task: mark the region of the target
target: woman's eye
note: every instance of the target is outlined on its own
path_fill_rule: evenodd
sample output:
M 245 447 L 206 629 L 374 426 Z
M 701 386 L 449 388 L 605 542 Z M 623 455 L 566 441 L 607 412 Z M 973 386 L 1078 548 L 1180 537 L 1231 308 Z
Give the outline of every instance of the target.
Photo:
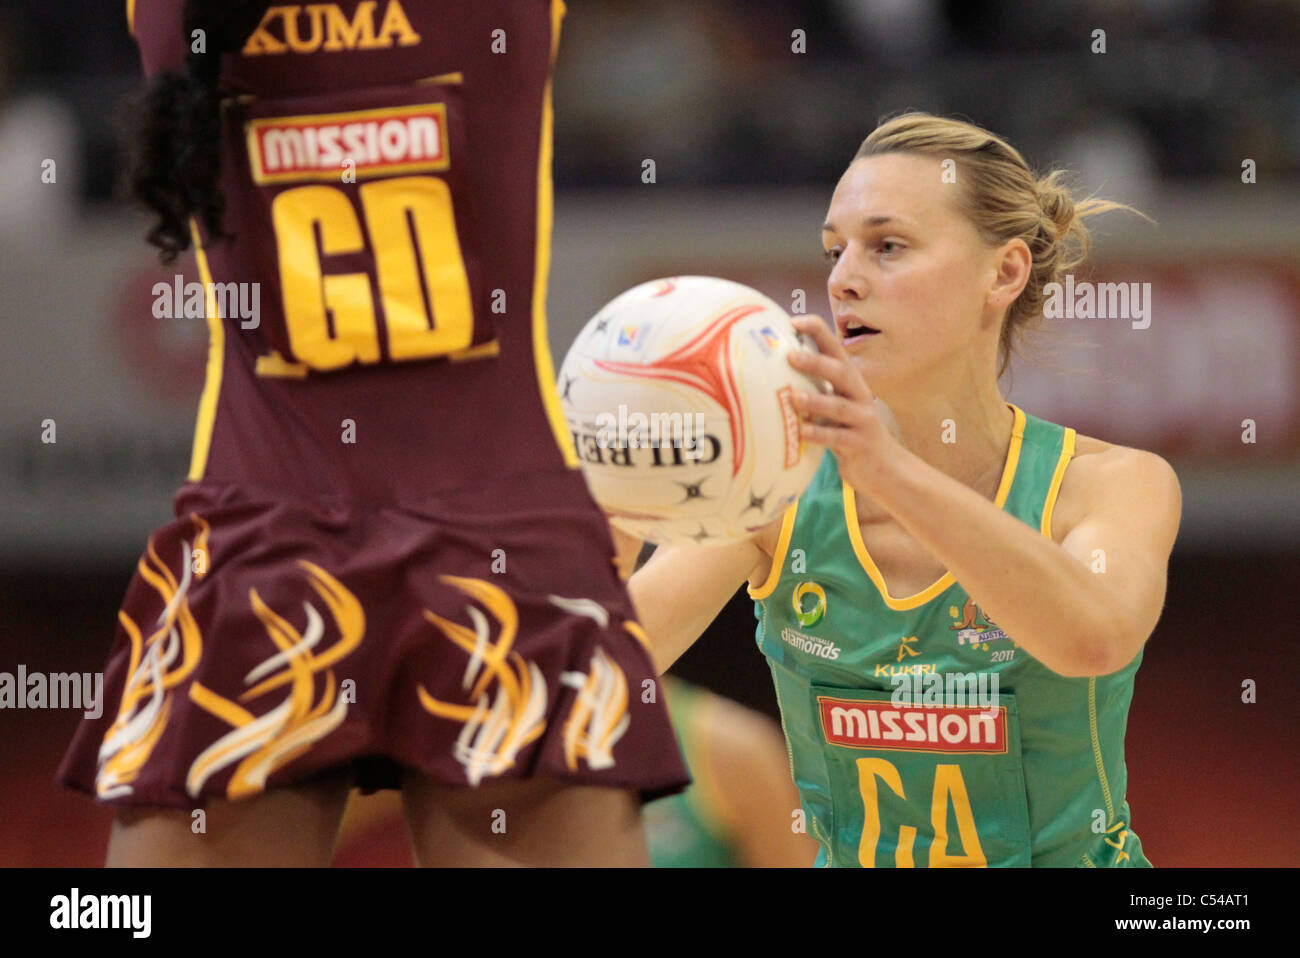
M 893 241 L 884 241 L 878 246 L 881 253 L 888 254 L 900 251 L 904 248 L 900 244 Z
M 840 248 L 833 248 L 824 251 L 823 256 L 824 260 L 831 264 L 837 261 L 841 253 Z

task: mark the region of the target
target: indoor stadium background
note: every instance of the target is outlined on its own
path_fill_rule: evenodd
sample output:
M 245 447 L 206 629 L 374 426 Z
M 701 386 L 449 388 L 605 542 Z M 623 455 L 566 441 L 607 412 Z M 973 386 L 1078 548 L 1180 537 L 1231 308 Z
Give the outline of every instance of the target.
M 1298 715 L 1293 680 L 1300 667 L 1300 199 L 1300 3 L 1185 0 L 1002 3 L 961 0 L 646 3 L 572 0 L 564 26 L 556 78 L 556 216 L 549 300 L 551 342 L 557 365 L 580 326 L 611 296 L 644 279 L 682 273 L 725 276 L 760 288 L 788 308 L 802 289 L 810 312 L 826 312 L 818 229 L 834 182 L 878 117 L 910 107 L 966 117 L 1007 137 L 1036 166 L 1066 166 L 1084 189 L 1142 208 L 1158 225 L 1116 212 L 1096 220 L 1095 270 L 1080 278 L 1152 284 L 1151 325 L 1082 318 L 1052 322 L 1005 379 L 1009 398 L 1036 415 L 1098 437 L 1159 452 L 1177 468 L 1184 494 L 1183 526 L 1172 559 L 1166 610 L 1138 674 L 1126 741 L 1133 826 L 1156 865 L 1291 865 L 1300 860 Z M 0 672 L 80 672 L 101 669 L 124 590 L 148 533 L 170 517 L 170 496 L 185 473 L 207 342 L 203 320 L 155 320 L 150 287 L 178 270 L 160 267 L 143 240 L 146 220 L 115 201 L 114 104 L 138 83 L 139 65 L 120 4 L 26 0 L 0 9 Z M 0 866 L 102 863 L 110 815 L 85 798 L 55 786 L 52 776 L 80 715 L 72 710 L 0 710 Z M 741 593 L 674 672 L 775 716 L 770 676 L 754 645 L 752 604 Z M 340 850 L 340 864 L 404 863 L 401 833 L 380 825 Z M 57 444 L 40 442 L 43 420 L 57 421 Z M 55 183 L 41 182 L 44 160 L 55 159 Z M 192 259 L 177 266 L 196 281 Z

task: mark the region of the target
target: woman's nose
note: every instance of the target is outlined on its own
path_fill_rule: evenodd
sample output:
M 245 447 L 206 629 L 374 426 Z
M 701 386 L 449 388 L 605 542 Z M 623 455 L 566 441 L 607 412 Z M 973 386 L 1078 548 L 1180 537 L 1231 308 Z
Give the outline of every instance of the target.
M 835 262 L 828 278 L 828 291 L 833 299 L 856 298 L 860 299 L 865 297 L 867 289 L 860 270 L 856 268 L 854 256 L 846 249 Z

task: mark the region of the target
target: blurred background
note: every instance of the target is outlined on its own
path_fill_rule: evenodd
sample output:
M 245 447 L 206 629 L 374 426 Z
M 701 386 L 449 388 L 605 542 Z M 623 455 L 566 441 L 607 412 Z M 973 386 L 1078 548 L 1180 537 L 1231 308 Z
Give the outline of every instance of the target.
M 686 273 L 724 276 L 758 287 L 789 308 L 802 290 L 810 313 L 827 310 L 818 228 L 837 177 L 879 117 L 908 108 L 962 116 L 1007 137 L 1035 167 L 1072 169 L 1079 188 L 1140 207 L 1157 225 L 1119 213 L 1097 218 L 1093 266 L 1081 280 L 1152 283 L 1151 327 L 1135 330 L 1127 320 L 1058 320 L 1045 327 L 1003 380 L 1008 398 L 1034 414 L 1110 441 L 1157 451 L 1175 466 L 1184 487 L 1184 521 L 1172 561 L 1166 611 L 1137 677 L 1127 742 L 1132 824 L 1155 865 L 1292 865 L 1300 861 L 1298 712 L 1291 688 L 1299 667 L 1300 561 L 1300 4 L 1292 0 L 1039 0 L 1032 5 L 988 0 L 709 0 L 651 5 L 623 0 L 572 0 L 564 26 L 555 83 L 557 193 L 549 326 L 557 365 L 586 319 L 623 288 L 657 276 Z M 139 64 L 120 3 L 8 0 L 0 10 L 0 632 L 0 670 L 94 671 L 102 667 L 123 593 L 148 532 L 170 518 L 170 497 L 184 476 L 207 345 L 203 321 L 153 319 L 151 285 L 169 277 L 144 242 L 145 219 L 116 200 L 115 103 L 139 82 Z M 79 712 L 0 711 L 0 866 L 102 863 L 110 815 L 52 781 Z M 673 672 L 775 717 L 770 675 L 753 642 L 753 604 L 741 593 Z M 403 864 L 409 859 L 388 805 L 352 825 L 339 864 Z M 58 444 L 39 441 L 44 419 L 57 421 Z M 55 159 L 56 182 L 39 181 L 44 160 Z M 644 160 L 655 160 L 655 183 L 642 182 Z M 1256 702 L 1242 702 L 1245 681 L 1256 682 Z

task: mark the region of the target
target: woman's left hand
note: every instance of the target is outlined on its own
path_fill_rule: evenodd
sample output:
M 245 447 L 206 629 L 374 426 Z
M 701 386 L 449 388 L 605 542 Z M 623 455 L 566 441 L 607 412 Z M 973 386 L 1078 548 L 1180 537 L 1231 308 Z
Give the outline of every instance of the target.
M 818 316 L 795 316 L 793 320 L 796 330 L 813 338 L 820 353 L 803 350 L 790 352 L 788 359 L 792 367 L 811 377 L 825 380 L 834 390 L 833 396 L 797 389 L 793 397 L 796 408 L 814 422 L 802 421 L 800 426 L 803 440 L 830 448 L 838 459 L 840 475 L 857 491 L 868 495 L 884 481 L 889 465 L 896 462 L 903 448 L 897 437 L 897 428 L 887 407 L 876 398 L 839 339 Z

